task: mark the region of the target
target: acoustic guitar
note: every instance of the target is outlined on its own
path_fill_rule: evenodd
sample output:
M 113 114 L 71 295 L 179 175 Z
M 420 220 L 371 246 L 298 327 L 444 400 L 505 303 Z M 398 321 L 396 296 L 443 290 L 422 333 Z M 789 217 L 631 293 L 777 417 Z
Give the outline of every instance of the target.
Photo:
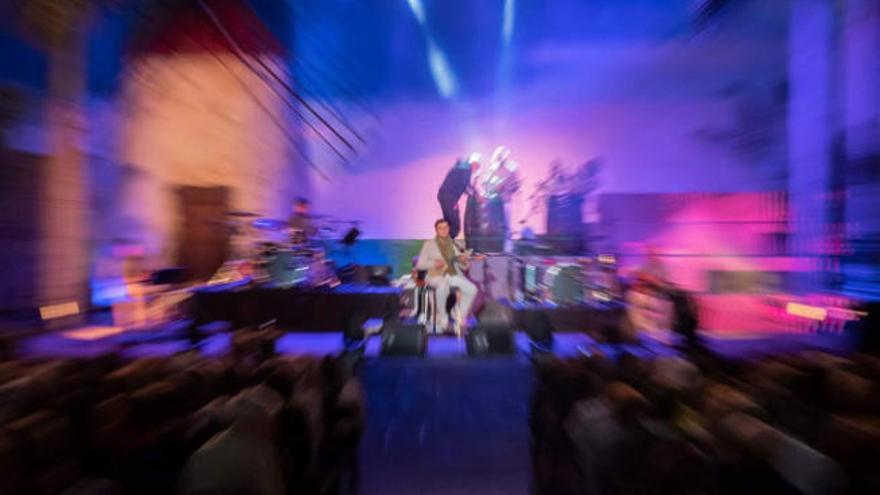
M 464 274 L 467 274 L 470 268 L 471 261 L 476 260 L 482 260 L 486 258 L 486 255 L 482 254 L 474 254 L 473 249 L 466 249 L 453 260 L 454 266 L 457 272 Z M 445 264 L 441 267 L 428 270 L 427 275 L 428 277 L 441 276 L 446 272 L 447 264 Z

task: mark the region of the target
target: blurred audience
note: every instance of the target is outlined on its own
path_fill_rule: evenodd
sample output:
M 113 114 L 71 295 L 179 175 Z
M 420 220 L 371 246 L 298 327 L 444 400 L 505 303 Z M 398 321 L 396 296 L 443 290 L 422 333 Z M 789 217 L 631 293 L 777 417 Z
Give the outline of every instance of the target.
M 346 372 L 335 357 L 275 356 L 272 330 L 242 331 L 232 339 L 240 344 L 229 357 L 204 358 L 194 351 L 167 358 L 142 358 L 127 362 L 116 354 L 86 359 L 40 361 L 16 360 L 0 362 L 0 494 L 266 494 L 329 494 L 357 490 L 357 451 L 364 425 L 364 396 L 357 378 Z
M 689 358 L 665 357 L 641 358 L 625 353 L 613 361 L 601 354 L 568 359 L 556 359 L 539 364 L 531 408 L 532 455 L 536 493 L 544 494 L 629 493 L 880 493 L 880 475 L 871 463 L 880 455 L 880 379 L 877 357 L 862 355 L 846 358 L 816 352 L 738 361 L 722 361 L 719 357 L 694 352 Z

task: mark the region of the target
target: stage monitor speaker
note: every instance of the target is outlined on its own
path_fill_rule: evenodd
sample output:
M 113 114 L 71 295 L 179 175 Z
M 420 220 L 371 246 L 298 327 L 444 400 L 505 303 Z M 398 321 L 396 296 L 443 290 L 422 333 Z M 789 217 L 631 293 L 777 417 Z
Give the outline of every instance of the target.
M 390 286 L 390 282 L 392 277 L 392 270 L 390 266 L 386 265 L 370 265 L 348 264 L 341 267 L 337 270 L 337 276 L 341 282 L 353 284 L 377 286 Z
M 386 265 L 367 265 L 366 268 L 368 275 L 368 281 L 370 286 L 391 286 L 392 270 L 390 266 Z
M 396 322 L 390 324 L 382 330 L 382 339 L 381 354 L 384 356 L 425 356 L 427 349 L 427 334 L 424 325 L 410 323 Z
M 369 318 L 366 314 L 360 311 L 355 311 L 347 318 L 345 331 L 343 335 L 344 342 L 347 347 L 365 339 L 365 332 L 363 327 Z
M 533 343 L 543 348 L 552 349 L 554 340 L 553 333 L 553 324 L 548 314 L 544 311 L 530 311 L 526 313 L 524 324 L 525 330 L 528 336 Z
M 346 264 L 337 269 L 337 276 L 342 283 L 364 285 L 368 284 L 370 279 L 368 270 L 363 265 L 355 264 Z
M 466 343 L 468 354 L 474 356 L 497 355 L 509 355 L 514 353 L 515 347 L 512 328 L 506 325 L 479 325 L 469 330 L 466 339 Z

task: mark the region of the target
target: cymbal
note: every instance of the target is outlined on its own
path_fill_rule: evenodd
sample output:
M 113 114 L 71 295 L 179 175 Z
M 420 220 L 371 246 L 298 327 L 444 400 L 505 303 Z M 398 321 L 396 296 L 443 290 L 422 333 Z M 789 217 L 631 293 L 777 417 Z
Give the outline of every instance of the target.
M 227 211 L 224 216 L 239 217 L 259 217 L 260 215 L 256 213 L 243 211 Z
M 287 227 L 287 223 L 281 220 L 266 218 L 259 218 L 252 221 L 251 224 L 254 228 L 261 230 L 270 231 L 278 231 L 282 230 Z

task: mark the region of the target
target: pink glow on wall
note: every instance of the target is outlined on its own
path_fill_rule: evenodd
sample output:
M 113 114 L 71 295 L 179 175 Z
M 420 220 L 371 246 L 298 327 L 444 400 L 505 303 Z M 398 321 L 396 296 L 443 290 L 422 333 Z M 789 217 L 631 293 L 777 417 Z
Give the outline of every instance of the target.
M 803 332 L 821 328 L 836 328 L 836 322 L 810 322 L 780 310 L 779 299 L 798 300 L 802 298 L 791 295 L 783 282 L 786 278 L 823 269 L 816 258 L 789 256 L 790 231 L 787 195 L 779 192 L 703 194 L 614 194 L 603 197 L 599 203 L 604 235 L 603 250 L 617 254 L 622 273 L 630 273 L 642 265 L 647 249 L 657 252 L 666 266 L 671 281 L 695 293 L 699 309 L 701 327 L 707 331 L 730 333 Z M 820 300 L 811 295 L 804 300 Z

